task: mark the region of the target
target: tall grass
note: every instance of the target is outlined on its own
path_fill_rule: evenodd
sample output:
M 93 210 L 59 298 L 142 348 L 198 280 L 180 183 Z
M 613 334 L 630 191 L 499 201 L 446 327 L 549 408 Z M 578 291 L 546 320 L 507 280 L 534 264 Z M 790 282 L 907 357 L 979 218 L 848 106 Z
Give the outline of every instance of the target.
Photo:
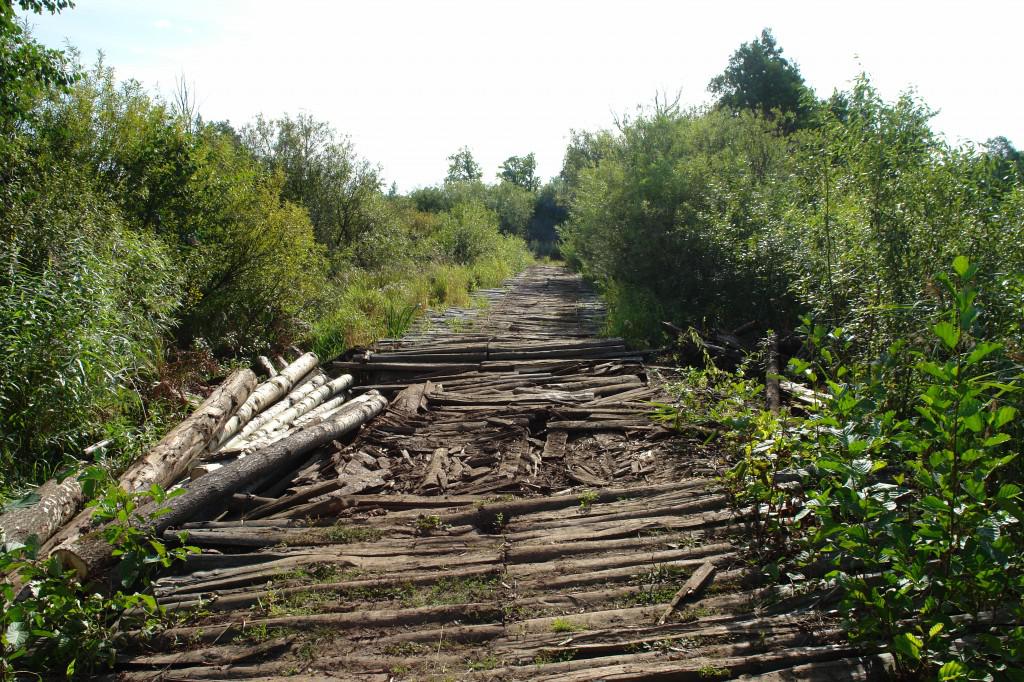
M 532 258 L 522 241 L 514 238 L 503 238 L 497 253 L 467 265 L 435 262 L 384 273 L 360 271 L 352 274 L 344 284 L 338 284 L 327 312 L 313 327 L 310 337 L 311 349 L 322 358 L 336 357 L 349 348 L 365 346 L 385 337 L 393 338 L 402 336 L 428 308 L 466 307 L 472 304 L 471 294 L 477 289 L 494 287 L 532 263 Z

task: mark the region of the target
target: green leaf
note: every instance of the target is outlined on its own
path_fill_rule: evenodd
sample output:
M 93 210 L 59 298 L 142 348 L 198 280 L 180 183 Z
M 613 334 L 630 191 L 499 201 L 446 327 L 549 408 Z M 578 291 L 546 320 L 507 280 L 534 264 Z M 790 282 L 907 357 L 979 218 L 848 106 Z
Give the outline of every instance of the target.
M 923 645 L 922 639 L 911 633 L 900 633 L 893 638 L 892 643 L 892 648 L 895 653 L 903 657 L 916 661 L 920 661 L 920 651 Z
M 938 679 L 944 682 L 954 680 L 966 679 L 967 675 L 967 669 L 960 661 L 950 661 L 940 666 L 938 673 Z
M 983 341 L 977 343 L 974 348 L 968 356 L 966 362 L 968 365 L 975 364 L 993 352 L 1001 348 L 1001 344 Z
M 958 343 L 960 338 L 960 330 L 952 324 L 944 321 L 933 326 L 933 330 L 938 337 L 942 340 L 949 349 L 954 349 Z
M 1001 433 L 986 439 L 983 443 L 985 447 L 992 447 L 1006 442 L 1011 439 L 1010 435 L 1005 433 Z
M 28 642 L 30 635 L 30 629 L 24 621 L 16 621 L 10 623 L 6 629 L 4 638 L 9 648 L 14 649 L 21 649 Z
M 938 622 L 933 625 L 929 630 L 929 635 L 928 633 L 929 638 L 933 638 L 943 630 L 944 626 L 943 622 Z
M 969 259 L 962 255 L 960 255 L 953 259 L 953 269 L 960 277 L 964 277 L 970 269 Z
M 1016 412 L 1015 408 L 1007 406 L 1003 406 L 997 413 L 995 419 L 992 423 L 993 428 L 998 429 L 1015 418 Z

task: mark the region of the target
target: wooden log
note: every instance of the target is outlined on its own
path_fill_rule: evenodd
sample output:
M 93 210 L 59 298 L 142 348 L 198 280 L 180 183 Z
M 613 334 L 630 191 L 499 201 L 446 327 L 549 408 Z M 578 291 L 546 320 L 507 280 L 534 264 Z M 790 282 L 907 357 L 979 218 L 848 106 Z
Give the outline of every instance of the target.
M 267 447 L 294 434 L 311 427 L 334 419 L 340 415 L 355 409 L 378 396 L 378 392 L 372 391 L 345 402 L 343 399 L 337 407 L 333 407 L 328 411 L 321 412 L 307 420 L 305 414 L 301 424 L 274 431 L 263 436 L 257 440 L 247 441 L 241 444 L 245 447 L 244 453 L 248 454 Z
M 226 424 L 217 444 L 213 449 L 217 449 L 232 438 L 255 416 L 285 396 L 293 387 L 296 383 L 312 371 L 318 365 L 318 357 L 313 353 L 306 353 L 284 368 L 278 375 L 259 385 L 248 397 L 238 410 L 237 414 Z
M 500 567 L 485 565 L 419 572 L 405 573 L 392 577 L 354 580 L 338 582 L 306 584 L 269 590 L 254 590 L 226 595 L 217 595 L 206 602 L 208 609 L 215 611 L 225 611 L 248 607 L 273 597 L 284 598 L 294 594 L 334 593 L 340 596 L 399 586 L 429 585 L 444 581 L 469 578 L 478 578 L 500 575 Z M 173 608 L 181 608 L 180 604 L 190 605 L 196 601 L 196 594 L 191 594 L 188 599 L 169 597 L 160 601 L 162 606 Z
M 420 489 L 436 488 L 443 491 L 447 489 L 448 483 L 446 472 L 449 461 L 448 452 L 448 448 L 437 448 L 433 453 L 426 473 L 419 484 Z
M 153 666 L 170 667 L 199 664 L 223 666 L 228 665 L 281 652 L 289 648 L 295 640 L 295 636 L 291 635 L 249 645 L 239 645 L 235 644 L 196 650 L 188 650 L 165 654 L 143 655 L 119 660 L 120 665 L 135 666 Z
M 24 543 L 34 535 L 40 544 L 45 542 L 76 513 L 84 501 L 84 493 L 77 477 L 71 476 L 61 481 L 50 479 L 36 490 L 38 501 L 30 506 L 12 510 L 0 515 L 0 537 L 4 543 Z
M 332 414 L 346 402 L 346 395 L 339 395 L 325 402 L 301 416 L 294 421 L 293 426 L 299 428 L 317 423 L 321 423 L 325 415 Z
M 279 373 L 277 369 L 270 360 L 270 359 L 265 356 L 260 355 L 257 359 L 257 362 L 270 379 L 276 377 Z
M 705 562 L 690 577 L 680 590 L 676 593 L 664 612 L 658 620 L 658 625 L 664 625 L 667 620 L 681 603 L 688 598 L 704 589 L 713 578 L 717 568 L 713 563 Z
M 575 432 L 588 431 L 615 431 L 652 430 L 658 427 L 645 419 L 620 419 L 618 420 L 588 421 L 548 421 L 547 426 L 550 430 Z
M 473 524 L 482 527 L 493 525 L 498 514 L 507 523 L 516 517 L 528 514 L 574 507 L 578 508 L 581 500 L 580 495 L 560 495 L 556 496 L 515 500 L 482 505 L 470 510 L 443 515 L 441 519 L 445 524 L 454 526 L 467 524 Z M 646 498 L 678 490 L 689 486 L 686 481 L 673 483 L 631 488 L 607 488 L 590 493 L 586 497 L 590 504 L 614 501 L 621 499 Z M 706 481 L 694 479 L 689 485 L 703 487 L 707 485 Z
M 310 377 L 284 397 L 260 412 L 249 420 L 234 437 L 220 446 L 222 450 L 230 450 L 235 442 L 245 438 L 282 412 L 286 410 L 292 405 L 301 400 L 311 392 L 320 387 L 327 382 L 327 377 L 321 370 L 315 370 Z
M 284 469 L 304 455 L 346 434 L 381 412 L 388 402 L 381 396 L 375 394 L 362 404 L 340 414 L 335 419 L 299 432 L 273 445 L 207 474 L 193 483 L 184 494 L 167 501 L 163 506 L 169 511 L 157 519 L 150 530 L 155 534 L 161 534 L 167 529 L 195 519 L 207 519 L 215 516 L 235 493 L 260 480 Z M 102 537 L 101 529 L 67 541 L 53 550 L 52 554 L 60 559 L 65 567 L 74 569 L 81 580 L 97 575 L 111 563 L 111 548 Z
M 220 499 L 265 476 L 281 470 L 315 449 L 341 437 L 381 413 L 388 403 L 381 395 L 368 395 L 366 401 L 343 412 L 330 421 L 298 432 L 287 438 L 209 474 L 195 483 L 185 494 L 171 500 L 166 505 L 170 511 L 158 521 L 161 531 L 199 517 L 212 515 L 213 511 L 210 507 L 218 507 Z
M 444 371 L 458 373 L 478 370 L 481 366 L 476 363 L 471 364 L 463 363 L 399 363 L 395 362 L 381 363 L 362 363 L 354 362 L 334 361 L 330 364 L 335 368 L 348 371 L 355 370 L 362 370 L 374 373 L 431 373 Z
M 379 489 L 385 486 L 390 475 L 386 470 L 378 472 L 369 472 L 342 480 L 343 485 L 334 493 L 327 494 L 324 498 L 277 512 L 269 518 L 275 519 L 318 518 L 335 514 L 340 511 L 349 507 L 354 496 L 367 489 Z
M 166 487 L 185 475 L 211 443 L 220 437 L 221 431 L 232 416 L 248 399 L 256 386 L 256 375 L 249 369 L 241 369 L 229 376 L 202 404 L 195 412 L 168 433 L 161 441 L 138 460 L 120 477 L 120 486 L 131 492 L 145 489 L 155 484 Z
M 270 515 L 319 496 L 333 492 L 344 486 L 344 481 L 338 478 L 307 486 L 291 494 L 267 503 L 245 514 L 247 519 L 262 519 Z
M 641 682 L 669 680 L 699 680 L 705 678 L 707 669 L 724 670 L 726 677 L 736 678 L 740 675 L 775 670 L 780 668 L 852 656 L 860 652 L 855 648 L 847 645 L 828 645 L 819 647 L 794 647 L 775 652 L 716 658 L 693 656 L 672 660 L 644 660 L 645 653 L 621 657 L 620 661 L 612 665 L 598 665 L 577 669 L 557 663 L 544 666 L 542 673 L 534 676 L 534 680 L 557 680 L 561 682 L 581 682 L 585 680 L 614 680 L 622 682 Z M 489 675 L 494 676 L 505 671 L 500 668 L 488 671 Z
M 154 636 L 148 641 L 158 644 L 170 645 L 180 641 L 201 642 L 218 641 L 244 632 L 246 628 L 283 628 L 309 630 L 324 627 L 336 629 L 367 628 L 385 628 L 432 623 L 447 623 L 453 621 L 490 622 L 501 619 L 502 611 L 497 604 L 485 603 L 466 603 L 462 604 L 418 607 L 399 609 L 364 610 L 339 613 L 322 613 L 261 619 L 247 619 L 221 625 L 169 628 Z M 133 636 L 141 636 L 140 632 L 128 633 Z

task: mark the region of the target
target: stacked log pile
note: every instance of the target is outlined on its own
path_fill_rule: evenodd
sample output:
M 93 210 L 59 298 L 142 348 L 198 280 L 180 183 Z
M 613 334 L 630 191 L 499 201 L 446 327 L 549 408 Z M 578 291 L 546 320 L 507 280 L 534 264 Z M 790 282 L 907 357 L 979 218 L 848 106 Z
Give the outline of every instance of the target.
M 777 679 L 872 679 L 893 664 L 844 644 L 830 593 L 802 587 L 758 587 L 759 572 L 746 565 L 735 542 L 750 511 L 735 512 L 707 480 L 686 475 L 693 463 L 682 438 L 659 429 L 644 417 L 661 390 L 650 382 L 640 358 L 614 339 L 597 339 L 602 313 L 596 297 L 579 279 L 555 267 L 536 267 L 512 281 L 507 291 L 483 291 L 488 307 L 437 314 L 402 340 L 389 340 L 326 365 L 325 373 L 353 376 L 351 404 L 364 411 L 388 397 L 388 408 L 347 441 L 326 440 L 270 475 L 260 453 L 297 448 L 289 427 L 271 430 L 284 438 L 249 451 L 256 429 L 239 426 L 242 442 L 203 456 L 211 464 L 253 462 L 246 484 L 234 492 L 210 483 L 228 464 L 188 484 L 194 499 L 222 501 L 229 509 L 175 517 L 166 537 L 183 528 L 203 551 L 155 585 L 156 598 L 182 622 L 153 638 L 125 632 L 119 663 L 119 679 L 268 679 L 297 675 L 305 679 L 381 680 L 473 679 L 490 680 L 692 679 L 765 675 Z M 311 388 L 296 384 L 258 429 L 337 379 L 325 379 Z
M 266 381 L 258 384 L 252 370 L 238 370 L 221 383 L 195 412 L 177 426 L 122 474 L 118 482 L 129 493 L 144 490 L 155 484 L 164 487 L 183 487 L 186 492 L 163 505 L 169 510 L 154 522 L 154 533 L 191 521 L 218 518 L 231 514 L 237 496 L 249 500 L 283 492 L 282 479 L 289 481 L 319 460 L 330 457 L 327 446 L 337 449 L 339 440 L 385 410 L 388 401 L 374 390 L 349 401 L 352 376 L 327 377 L 314 353 L 306 353 L 277 370 L 268 360 L 259 364 L 275 369 Z M 90 508 L 75 516 L 85 499 L 78 479 L 71 477 L 50 481 L 39 488 L 37 504 L 0 515 L 0 529 L 6 542 L 24 542 L 34 536 L 46 554 L 58 557 L 67 568 L 74 568 L 81 579 L 100 577 L 115 561 Z

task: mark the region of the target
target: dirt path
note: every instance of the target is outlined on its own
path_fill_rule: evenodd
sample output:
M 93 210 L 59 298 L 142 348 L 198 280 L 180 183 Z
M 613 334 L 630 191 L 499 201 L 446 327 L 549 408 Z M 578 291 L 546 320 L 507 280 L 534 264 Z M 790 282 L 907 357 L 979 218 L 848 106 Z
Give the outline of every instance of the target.
M 394 398 L 390 408 L 349 443 L 337 443 L 255 498 L 237 499 L 236 513 L 219 522 L 191 524 L 191 542 L 205 549 L 178 575 L 163 577 L 156 588 L 161 602 L 182 618 L 182 626 L 126 650 L 119 668 L 124 679 L 257 679 L 276 678 L 368 680 L 651 680 L 718 679 L 763 675 L 768 679 L 869 679 L 885 662 L 860 656 L 842 642 L 837 626 L 817 610 L 828 596 L 760 587 L 740 556 L 742 525 L 707 479 L 688 477 L 696 467 L 685 440 L 652 425 L 645 416 L 650 400 L 662 397 L 640 361 L 617 340 L 597 338 L 602 312 L 598 300 L 579 279 L 557 267 L 534 267 L 511 282 L 510 288 L 480 294 L 489 305 L 436 317 L 403 339 L 348 358 L 335 367 L 355 374 L 361 390 L 378 389 Z

